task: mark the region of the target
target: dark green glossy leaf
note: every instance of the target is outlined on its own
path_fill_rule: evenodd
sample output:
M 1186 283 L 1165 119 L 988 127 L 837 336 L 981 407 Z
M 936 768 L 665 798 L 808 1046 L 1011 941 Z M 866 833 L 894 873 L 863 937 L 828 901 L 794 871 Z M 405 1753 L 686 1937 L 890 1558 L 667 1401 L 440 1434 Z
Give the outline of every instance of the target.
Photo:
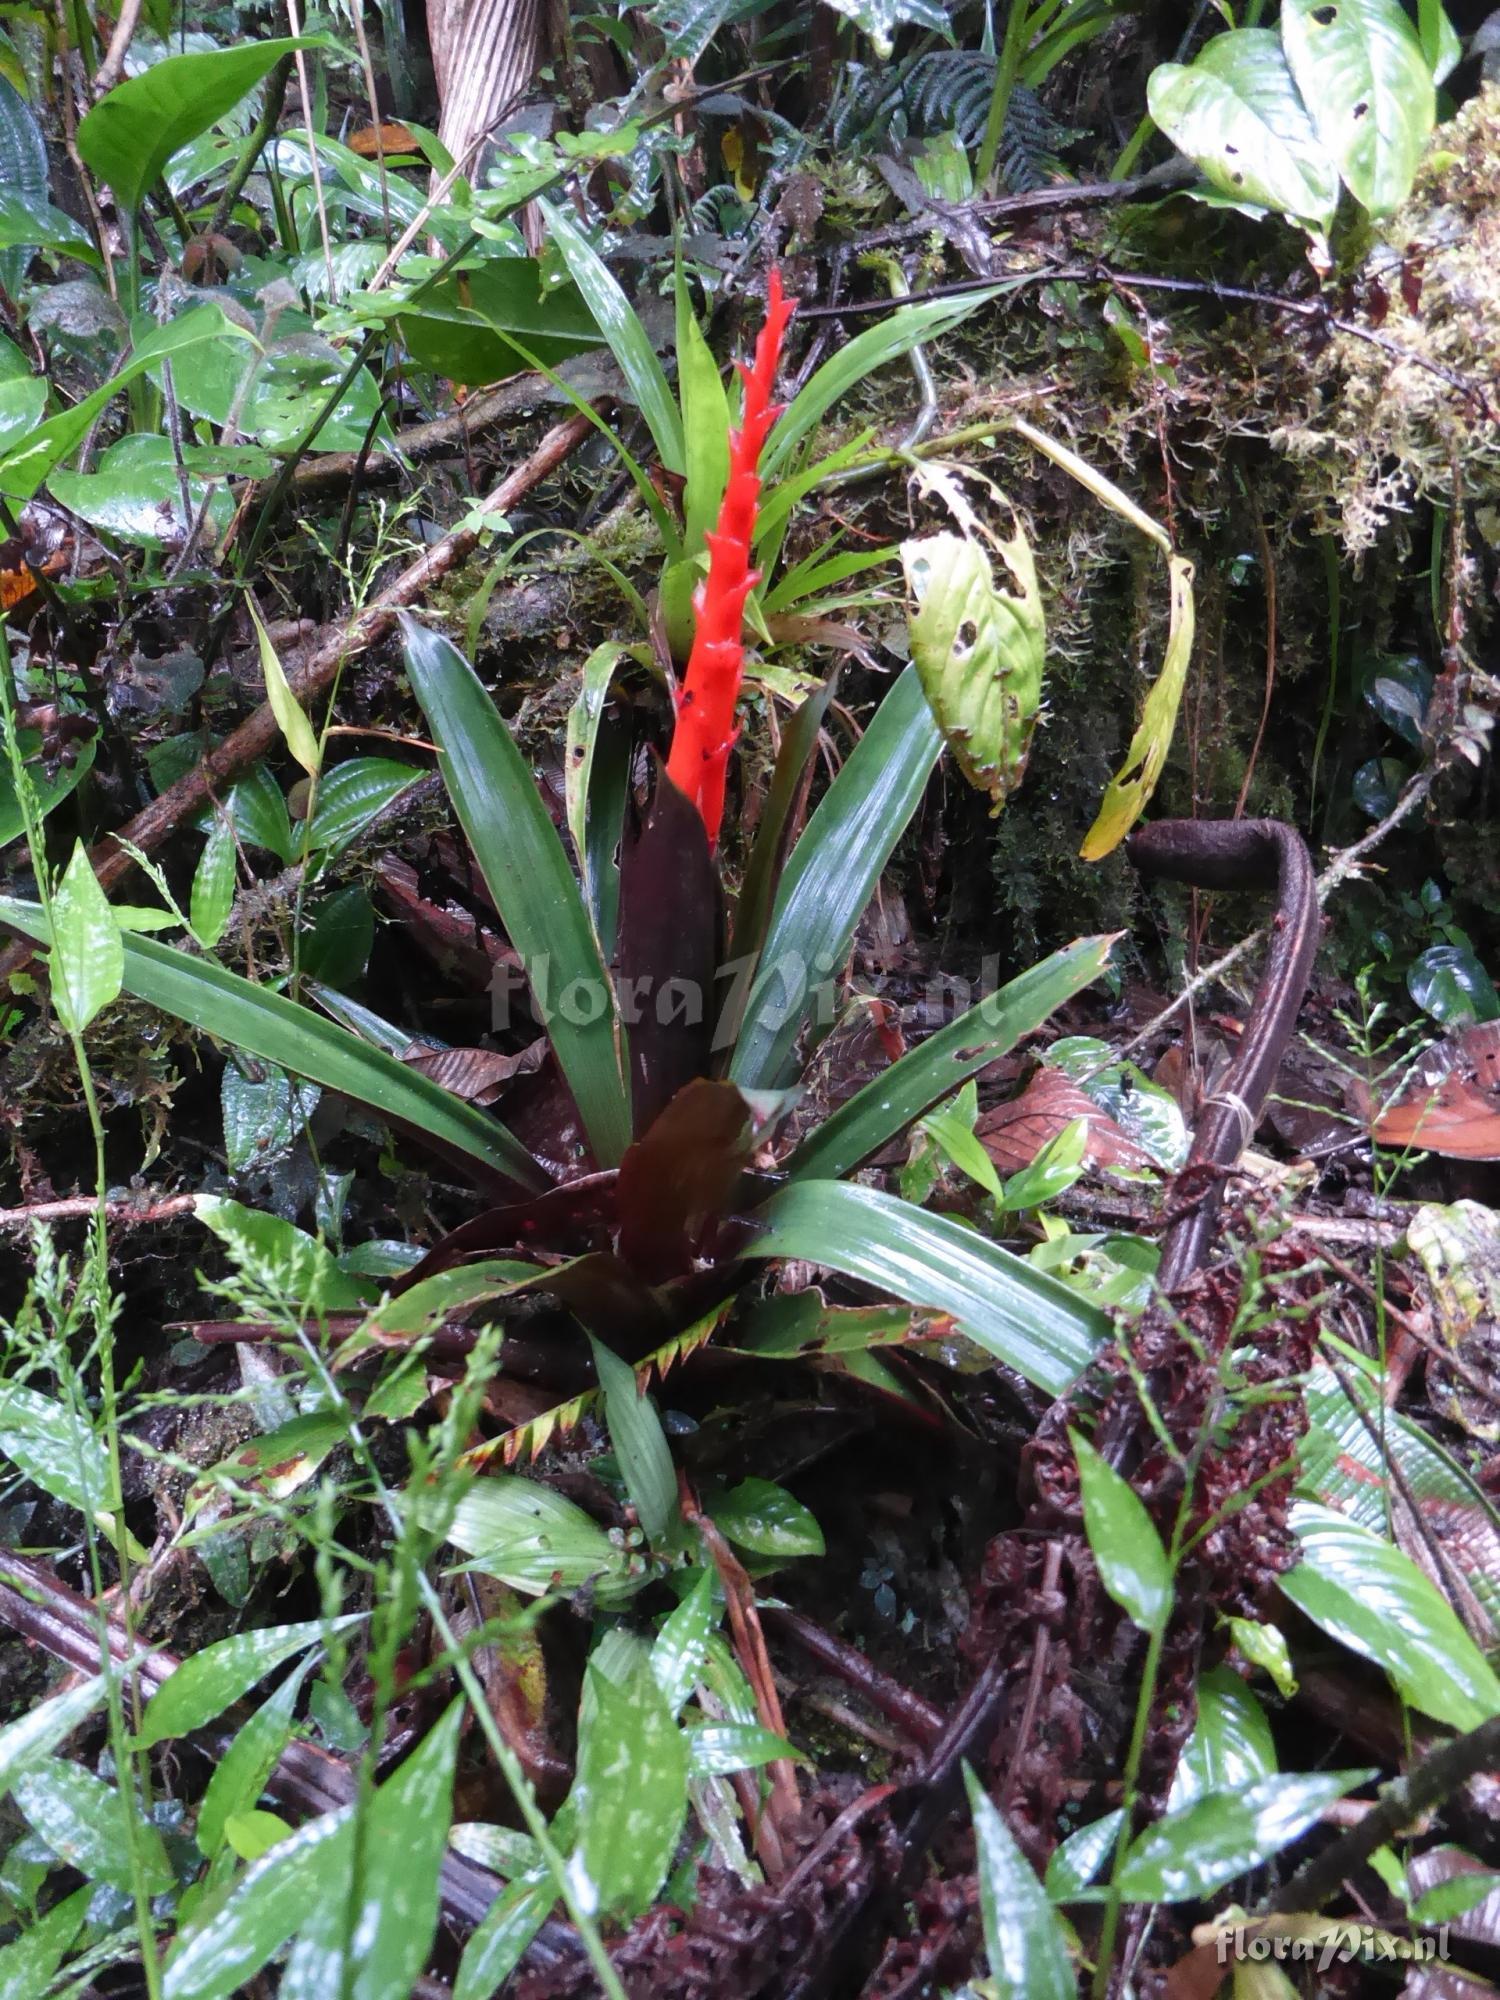
M 838 974 L 856 927 L 890 855 L 917 806 L 943 744 L 914 667 L 908 667 L 892 687 L 798 841 L 784 871 L 729 1068 L 730 1079 L 748 1089 L 780 1089 L 794 1078 L 796 1042 L 822 988 Z
M 465 1947 L 453 1988 L 453 2000 L 493 2000 L 535 1937 L 557 1898 L 557 1885 L 549 1870 L 542 1866 L 516 1878 L 498 1896 Z
M 1442 944 L 1429 947 L 1413 961 L 1407 972 L 1407 988 L 1415 1003 L 1446 1028 L 1493 1020 L 1500 1016 L 1500 1000 L 1494 982 L 1471 948 L 1462 945 Z
M 396 1772 L 378 1790 L 361 1825 L 358 1892 L 329 1898 L 317 1904 L 288 1958 L 278 1990 L 280 2000 L 326 2000 L 334 1992 L 351 2000 L 408 2000 L 427 1961 L 439 1915 L 438 1879 L 452 1813 L 453 1779 L 463 1701 L 455 1701 Z
M 821 1556 L 825 1551 L 824 1535 L 811 1511 L 779 1484 L 753 1476 L 707 1504 L 707 1511 L 720 1531 L 734 1544 L 760 1555 L 784 1559 L 806 1556 Z
M 630 1106 L 620 1056 L 613 991 L 577 883 L 532 774 L 498 712 L 467 662 L 443 636 L 404 616 L 402 622 L 408 671 L 439 748 L 441 773 L 513 945 L 523 960 L 551 1042 L 601 1166 L 617 1166 L 631 1138 Z
M 1059 1006 L 1103 974 L 1115 939 L 1108 937 L 1082 939 L 1035 965 L 936 1032 L 843 1103 L 799 1145 L 786 1166 L 794 1177 L 838 1178 L 881 1149 L 930 1108 L 1027 1035 L 1039 1028 Z
M 689 1774 L 695 1779 L 729 1774 L 737 1771 L 758 1768 L 768 1763 L 798 1757 L 795 1747 L 772 1731 L 758 1724 L 731 1722 L 713 1722 L 691 1727 L 687 1733 Z
M 544 1177 L 533 1159 L 498 1121 L 438 1088 L 409 1067 L 375 1049 L 311 1011 L 218 966 L 147 938 L 125 937 L 125 989 L 144 1001 L 240 1050 L 351 1097 L 385 1115 L 399 1120 L 531 1189 L 544 1185 Z M 0 922 L 47 943 L 46 927 L 36 906 L 0 897 Z
M 301 964 L 306 976 L 334 988 L 349 988 L 363 976 L 375 939 L 375 914 L 366 889 L 356 882 L 340 890 L 317 905 L 311 913 L 311 928 L 302 947 Z
M 660 460 L 668 471 L 682 475 L 687 469 L 682 417 L 648 333 L 619 285 L 575 222 L 557 207 L 544 200 L 538 203 L 545 220 L 548 238 L 558 250 L 609 348 L 649 429 Z
M 77 147 L 85 163 L 109 186 L 124 210 L 137 210 L 173 154 L 230 112 L 290 50 L 322 46 L 322 38 L 247 41 L 235 46 L 167 57 L 117 84 L 79 121 Z
M 55 1748 L 95 1712 L 105 1699 L 106 1685 L 102 1676 L 96 1676 L 41 1702 L 0 1729 L 0 1798 L 6 1794 L 17 1778 L 45 1763 Z M 4 1560 L 0 1555 L 0 1577 L 5 1577 Z
M 1069 1431 L 1078 1465 L 1086 1536 L 1105 1588 L 1136 1626 L 1147 1633 L 1161 1630 L 1170 1612 L 1173 1593 L 1171 1567 L 1154 1524 L 1136 1492 L 1079 1433 Z
M 223 1844 L 225 1824 L 232 1815 L 254 1808 L 272 1771 L 292 1735 L 296 1703 L 304 1681 L 316 1660 L 310 1652 L 239 1730 L 223 1755 L 217 1760 L 198 1811 L 195 1836 L 202 1851 L 212 1858 Z
M 1343 1771 L 1314 1776 L 1273 1776 L 1237 1793 L 1215 1792 L 1150 1827 L 1138 1837 L 1127 1856 L 1119 1880 L 1124 1897 L 1133 1902 L 1183 1902 L 1203 1897 L 1273 1858 L 1315 1824 L 1328 1804 L 1375 1776 L 1371 1771 Z
M 597 1340 L 590 1340 L 604 1398 L 606 1423 L 627 1492 L 649 1544 L 656 1546 L 662 1542 L 678 1513 L 676 1473 L 661 1423 L 650 1397 L 641 1393 L 633 1368 Z
M 398 323 L 416 364 L 452 381 L 468 385 L 497 382 L 540 360 L 554 367 L 575 354 L 601 346 L 602 335 L 576 286 L 542 290 L 539 264 L 531 258 L 495 257 L 423 293 L 420 305 L 401 313 Z
M 54 498 L 101 532 L 140 547 L 178 546 L 187 532 L 181 498 L 182 485 L 171 440 L 164 437 L 138 434 L 124 437 L 101 454 L 93 470 L 83 473 L 58 470 L 52 474 L 48 487 Z M 233 515 L 233 497 L 221 485 L 210 504 L 208 523 L 211 537 L 223 532 Z M 210 488 L 195 475 L 192 449 L 185 453 L 191 519 L 196 519 Z
M 248 1867 L 223 1896 L 202 1904 L 180 1931 L 163 1976 L 163 2000 L 231 2000 L 321 1905 L 344 1894 L 351 1858 L 353 1804 L 310 1820 Z
M 1193 1732 L 1181 1757 L 1169 1799 L 1170 1810 L 1179 1811 L 1210 1792 L 1239 1792 L 1276 1773 L 1278 1762 L 1268 1720 L 1261 1703 L 1238 1674 L 1220 1665 L 1201 1674 L 1197 1687 L 1198 1713 Z
M 824 718 L 839 679 L 836 669 L 818 690 L 803 702 L 784 729 L 734 914 L 732 951 L 743 961 L 762 949 L 792 827 L 792 814 L 804 789 L 804 781 L 815 754 Z M 719 1030 L 721 1036 L 738 1036 L 740 1019 L 726 1017 Z
M 40 750 L 42 739 L 38 731 L 21 730 L 19 740 L 22 758 L 29 763 L 28 774 L 43 819 L 69 796 L 92 767 L 97 745 L 95 737 L 85 738 L 75 746 L 76 754 L 72 763 L 60 766 L 50 777 L 34 759 Z M 25 832 L 25 818 L 15 791 L 8 760 L 0 768 L 0 848 L 20 837 Z
M 792 1258 L 832 1268 L 917 1305 L 952 1314 L 963 1332 L 994 1357 L 1055 1397 L 1064 1394 L 1108 1336 L 1108 1320 L 1079 1296 L 984 1237 L 946 1217 L 928 1214 L 874 1188 L 808 1179 L 781 1190 L 757 1213 L 766 1228 L 747 1248 L 747 1256 Z
M 1500 1681 L 1439 1590 L 1407 1555 L 1387 1540 L 1328 1508 L 1303 1502 L 1294 1509 L 1293 1524 L 1302 1550 L 1299 1564 L 1280 1578 L 1281 1591 L 1324 1631 L 1384 1668 L 1412 1706 L 1461 1731 L 1473 1728 L 1500 1711 Z
M 127 1803 L 120 1792 L 78 1765 L 59 1757 L 17 1776 L 12 1785 L 13 1801 L 34 1829 L 67 1866 L 76 1868 L 91 1880 L 129 1893 L 133 1882 L 131 1846 L 132 1839 L 147 1891 L 157 1895 L 172 1885 L 173 1874 L 156 1828 L 137 1813 L 132 1834 L 126 1823 Z
M 1077 1989 L 1061 1924 L 1033 1870 L 995 1806 L 967 1764 L 964 1773 L 975 1831 L 981 1912 L 992 1987 L 997 2000 L 1075 2000 Z
M 1119 1808 L 1080 1828 L 1055 1850 L 1049 1861 L 1045 1878 L 1045 1886 L 1049 1899 L 1055 1903 L 1066 1903 L 1090 1885 L 1115 1847 L 1124 1812 Z
M 333 767 L 322 776 L 319 783 L 312 818 L 306 832 L 307 846 L 314 852 L 338 851 L 374 820 L 383 809 L 423 776 L 421 769 L 382 757 L 355 757 Z

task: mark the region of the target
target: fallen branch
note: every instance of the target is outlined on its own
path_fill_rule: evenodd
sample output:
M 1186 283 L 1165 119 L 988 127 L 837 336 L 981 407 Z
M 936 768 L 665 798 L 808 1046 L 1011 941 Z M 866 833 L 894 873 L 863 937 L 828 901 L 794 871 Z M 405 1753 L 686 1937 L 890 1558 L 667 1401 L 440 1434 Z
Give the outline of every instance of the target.
M 137 1226 L 156 1223 L 193 1210 L 197 1197 L 191 1194 L 154 1195 L 144 1190 L 142 1196 L 108 1200 L 104 1206 L 106 1218 L 112 1225 Z M 25 1228 L 35 1224 L 46 1225 L 62 1221 L 92 1218 L 99 1213 L 100 1204 L 94 1196 L 74 1196 L 27 1204 L 12 1209 L 0 1209 L 0 1230 Z

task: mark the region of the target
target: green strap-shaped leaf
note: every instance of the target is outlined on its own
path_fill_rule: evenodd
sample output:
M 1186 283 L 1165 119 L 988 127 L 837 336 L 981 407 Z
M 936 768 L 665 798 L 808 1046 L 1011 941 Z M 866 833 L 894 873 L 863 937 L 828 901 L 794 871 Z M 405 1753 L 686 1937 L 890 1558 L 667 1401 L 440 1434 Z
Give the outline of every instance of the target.
M 446 638 L 405 615 L 402 622 L 408 671 L 439 750 L 440 772 L 513 945 L 520 954 L 557 1060 L 573 1094 L 600 1167 L 617 1166 L 631 1138 L 629 1097 L 621 1060 L 623 1032 L 593 926 L 560 839 L 539 793 L 534 776 L 472 668 Z
M 921 1043 L 839 1107 L 800 1144 L 786 1165 L 793 1177 L 839 1178 L 853 1170 L 980 1070 L 1042 1025 L 1059 1006 L 1103 974 L 1114 940 L 1110 936 L 1079 940 L 1030 968 Z
M 325 1624 L 320 1620 L 266 1627 L 231 1635 L 180 1661 L 159 1688 L 143 1717 L 139 1740 L 144 1747 L 189 1733 L 211 1721 L 281 1663 L 329 1636 L 358 1622 L 361 1614 L 350 1614 Z
M 802 1260 L 834 1269 L 916 1305 L 951 1314 L 971 1340 L 1051 1396 L 1062 1396 L 1088 1364 L 1109 1332 L 1106 1318 L 1077 1294 L 972 1230 L 869 1187 L 829 1181 L 800 1181 L 779 1191 L 758 1213 L 764 1228 L 748 1247 L 746 1255 Z
M 995 298 L 1001 288 L 994 287 L 956 298 L 928 299 L 904 305 L 836 351 L 816 371 L 783 414 L 771 434 L 762 457 L 762 476 L 768 483 L 787 467 L 795 450 L 834 405 L 867 376 L 920 344 L 952 329 L 977 308 Z
M 1322 142 L 1349 190 L 1374 215 L 1388 214 L 1406 199 L 1437 113 L 1432 71 L 1399 0 L 1287 0 L 1281 13 L 1281 36 L 1288 64 Z
M 1500 1711 L 1500 1681 L 1442 1593 L 1399 1547 L 1332 1510 L 1305 1502 L 1294 1507 L 1292 1524 L 1301 1545 L 1301 1562 L 1279 1580 L 1283 1593 L 1326 1632 L 1383 1667 L 1412 1706 L 1459 1730 L 1473 1729 Z
M 242 1051 L 364 1103 L 387 1117 L 400 1120 L 529 1188 L 541 1189 L 548 1183 L 538 1163 L 500 1122 L 428 1081 L 420 1073 L 312 1012 L 215 964 L 144 937 L 124 937 L 124 989 L 136 997 Z M 38 906 L 0 897 L 0 922 L 44 944 L 51 940 Z
M 667 470 L 681 475 L 687 469 L 682 418 L 651 340 L 625 293 L 578 227 L 562 210 L 543 200 L 538 203 L 545 220 L 548 237 L 557 249 L 610 348 L 649 429 L 660 460 Z
M 915 810 L 942 747 L 942 739 L 914 668 L 908 667 L 894 684 L 813 816 L 786 866 L 730 1065 L 729 1077 L 745 1089 L 777 1089 L 793 1080 L 796 1040 L 817 999 L 817 988 L 837 976 L 859 918 L 873 894 L 891 852 Z

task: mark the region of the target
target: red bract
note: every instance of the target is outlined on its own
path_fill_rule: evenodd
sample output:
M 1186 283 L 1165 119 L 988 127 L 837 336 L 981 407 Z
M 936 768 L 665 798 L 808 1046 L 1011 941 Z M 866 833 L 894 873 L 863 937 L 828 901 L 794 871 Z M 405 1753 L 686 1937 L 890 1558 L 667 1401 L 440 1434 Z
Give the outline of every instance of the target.
M 779 269 L 771 269 L 765 321 L 757 340 L 753 365 L 738 364 L 744 384 L 744 405 L 740 429 L 731 429 L 729 473 L 716 531 L 706 534 L 710 560 L 707 578 L 694 594 L 695 635 L 677 707 L 675 728 L 666 774 L 699 809 L 711 850 L 716 844 L 722 819 L 728 757 L 736 737 L 735 708 L 743 671 L 743 616 L 746 599 L 760 578 L 749 566 L 761 482 L 757 468 L 761 451 L 781 407 L 771 401 L 785 328 L 795 307 L 783 299 Z

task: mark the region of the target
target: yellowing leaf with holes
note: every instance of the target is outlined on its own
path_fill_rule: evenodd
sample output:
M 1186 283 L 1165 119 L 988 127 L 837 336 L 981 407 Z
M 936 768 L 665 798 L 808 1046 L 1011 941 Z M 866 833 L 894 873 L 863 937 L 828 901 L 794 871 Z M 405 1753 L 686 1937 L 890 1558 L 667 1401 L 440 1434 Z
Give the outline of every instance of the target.
M 321 762 L 317 737 L 307 716 L 294 695 L 275 649 L 252 601 L 248 608 L 257 634 L 260 661 L 270 708 L 292 755 L 310 776 L 316 778 Z
M 1039 711 L 1045 650 L 1045 623 L 1031 550 L 1018 523 L 1010 539 L 993 538 L 994 547 L 1009 574 L 1009 587 L 997 587 L 990 558 L 976 539 L 948 533 L 906 541 L 901 550 L 909 590 L 916 604 L 909 616 L 912 655 L 927 699 L 945 739 L 969 783 L 988 794 L 997 813 L 1022 779 Z
M 1191 653 L 1195 621 L 1192 563 L 1179 555 L 1168 556 L 1171 598 L 1168 639 L 1162 670 L 1146 698 L 1141 717 L 1122 766 L 1107 788 L 1101 807 L 1080 851 L 1084 860 L 1099 860 L 1112 851 L 1134 824 L 1153 793 L 1172 738 Z

